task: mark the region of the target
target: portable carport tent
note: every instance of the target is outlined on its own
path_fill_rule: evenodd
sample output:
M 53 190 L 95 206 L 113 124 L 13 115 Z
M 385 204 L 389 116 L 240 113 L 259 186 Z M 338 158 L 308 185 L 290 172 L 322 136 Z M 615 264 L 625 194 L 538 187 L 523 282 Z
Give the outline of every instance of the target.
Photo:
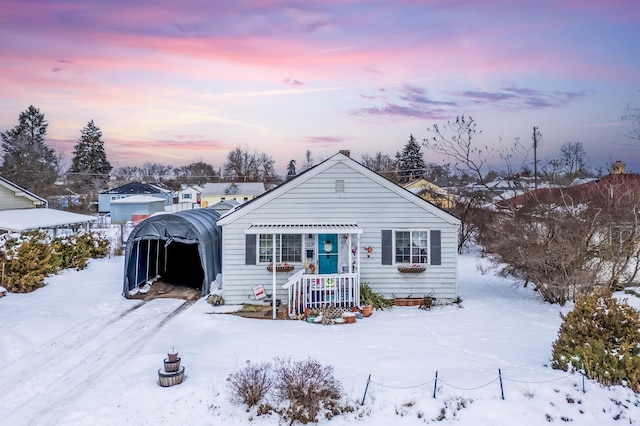
M 202 289 L 202 296 L 209 294 L 211 284 L 221 269 L 221 228 L 216 224 L 220 214 L 214 210 L 204 209 L 195 209 L 175 213 L 161 214 L 147 218 L 134 228 L 127 240 L 125 252 L 123 295 L 128 298 L 131 291 L 147 282 L 162 278 L 183 284 Z

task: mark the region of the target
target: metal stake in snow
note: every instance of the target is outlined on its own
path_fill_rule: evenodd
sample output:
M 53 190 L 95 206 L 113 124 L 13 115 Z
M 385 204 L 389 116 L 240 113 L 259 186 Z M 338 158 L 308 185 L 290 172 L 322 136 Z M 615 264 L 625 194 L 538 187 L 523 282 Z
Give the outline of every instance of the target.
M 504 400 L 504 395 L 503 384 L 501 372 L 501 369 L 498 370 L 499 374 L 499 379 L 500 383 L 501 395 L 502 400 Z
M 582 368 L 580 374 L 581 372 L 582 380 L 582 390 L 584 394 L 585 392 L 585 380 L 584 367 L 584 363 L 582 363 Z
M 361 405 L 364 405 L 365 400 L 369 385 L 371 377 L 371 374 L 369 374 L 367 382 L 363 396 L 362 400 Z
M 437 384 L 438 378 L 438 372 L 436 369 L 435 376 L 434 387 L 433 396 L 434 400 L 436 397 Z

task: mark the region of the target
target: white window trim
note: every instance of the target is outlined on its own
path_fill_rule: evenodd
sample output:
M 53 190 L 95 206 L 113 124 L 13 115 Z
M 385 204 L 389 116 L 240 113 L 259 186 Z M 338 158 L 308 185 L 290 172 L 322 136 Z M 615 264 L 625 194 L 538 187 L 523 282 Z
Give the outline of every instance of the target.
M 261 237 L 264 236 L 272 243 L 272 238 L 273 234 L 257 234 L 256 249 L 256 264 L 261 265 L 267 265 L 273 263 L 270 261 L 262 261 L 260 253 L 260 245 Z M 281 239 L 282 235 L 300 235 L 300 261 L 284 261 L 284 262 L 292 264 L 293 263 L 300 263 L 304 262 L 305 250 L 304 239 L 301 234 L 284 234 L 280 233 L 275 235 Z M 276 260 L 276 263 L 283 263 L 282 260 Z M 279 248 L 282 249 L 282 247 Z M 281 258 L 281 252 L 280 255 Z
M 392 229 L 392 239 L 393 261 L 393 265 L 411 265 L 415 264 L 420 265 L 430 266 L 431 262 L 431 242 L 430 229 L 426 228 L 411 228 L 409 229 Z M 396 233 L 399 232 L 409 232 L 411 242 L 411 234 L 414 232 L 425 232 L 427 240 L 427 263 L 413 262 L 397 262 L 396 251 L 396 240 L 397 242 Z

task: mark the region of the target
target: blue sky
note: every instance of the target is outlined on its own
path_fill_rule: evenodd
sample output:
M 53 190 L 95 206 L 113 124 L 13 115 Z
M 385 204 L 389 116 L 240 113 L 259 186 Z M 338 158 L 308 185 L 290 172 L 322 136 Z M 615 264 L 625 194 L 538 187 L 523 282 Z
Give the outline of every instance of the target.
M 220 1 L 159 1 L 0 0 L 0 131 L 15 126 L 19 113 L 34 104 L 49 120 L 48 143 L 70 156 L 81 130 L 91 119 L 102 130 L 108 157 L 115 167 L 152 161 L 179 166 L 199 159 L 221 167 L 228 152 L 236 147 L 266 152 L 276 160 L 276 169 L 283 174 L 289 159 L 302 163 L 308 149 L 317 161 L 348 148 L 355 159 L 381 152 L 394 156 L 412 134 L 420 140 L 428 136 L 427 129 L 462 114 L 473 116 L 482 132 L 477 138 L 479 144 L 493 146 L 510 145 L 515 138 L 530 146 L 533 126 L 538 126 L 543 136 L 539 154 L 542 162 L 559 154 L 562 143 L 583 142 L 592 167 L 604 167 L 618 159 L 626 162 L 630 171 L 640 171 L 640 144 L 625 137 L 626 124 L 621 118 L 628 102 L 640 107 L 640 4 L 636 1 L 554 0 L 410 1 L 280 1 L 276 0 Z M 425 150 L 426 160 L 440 163 L 443 159 Z

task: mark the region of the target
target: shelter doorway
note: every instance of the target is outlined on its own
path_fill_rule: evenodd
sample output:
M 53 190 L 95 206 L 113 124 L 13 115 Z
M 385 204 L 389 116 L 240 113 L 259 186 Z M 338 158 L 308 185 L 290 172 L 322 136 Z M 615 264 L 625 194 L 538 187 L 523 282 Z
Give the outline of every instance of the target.
M 134 243 L 130 259 L 131 266 L 127 269 L 134 272 L 136 286 L 141 286 L 148 282 L 162 281 L 167 284 L 201 290 L 204 277 L 204 272 L 197 242 L 191 243 L 178 242 L 173 240 L 145 239 Z

